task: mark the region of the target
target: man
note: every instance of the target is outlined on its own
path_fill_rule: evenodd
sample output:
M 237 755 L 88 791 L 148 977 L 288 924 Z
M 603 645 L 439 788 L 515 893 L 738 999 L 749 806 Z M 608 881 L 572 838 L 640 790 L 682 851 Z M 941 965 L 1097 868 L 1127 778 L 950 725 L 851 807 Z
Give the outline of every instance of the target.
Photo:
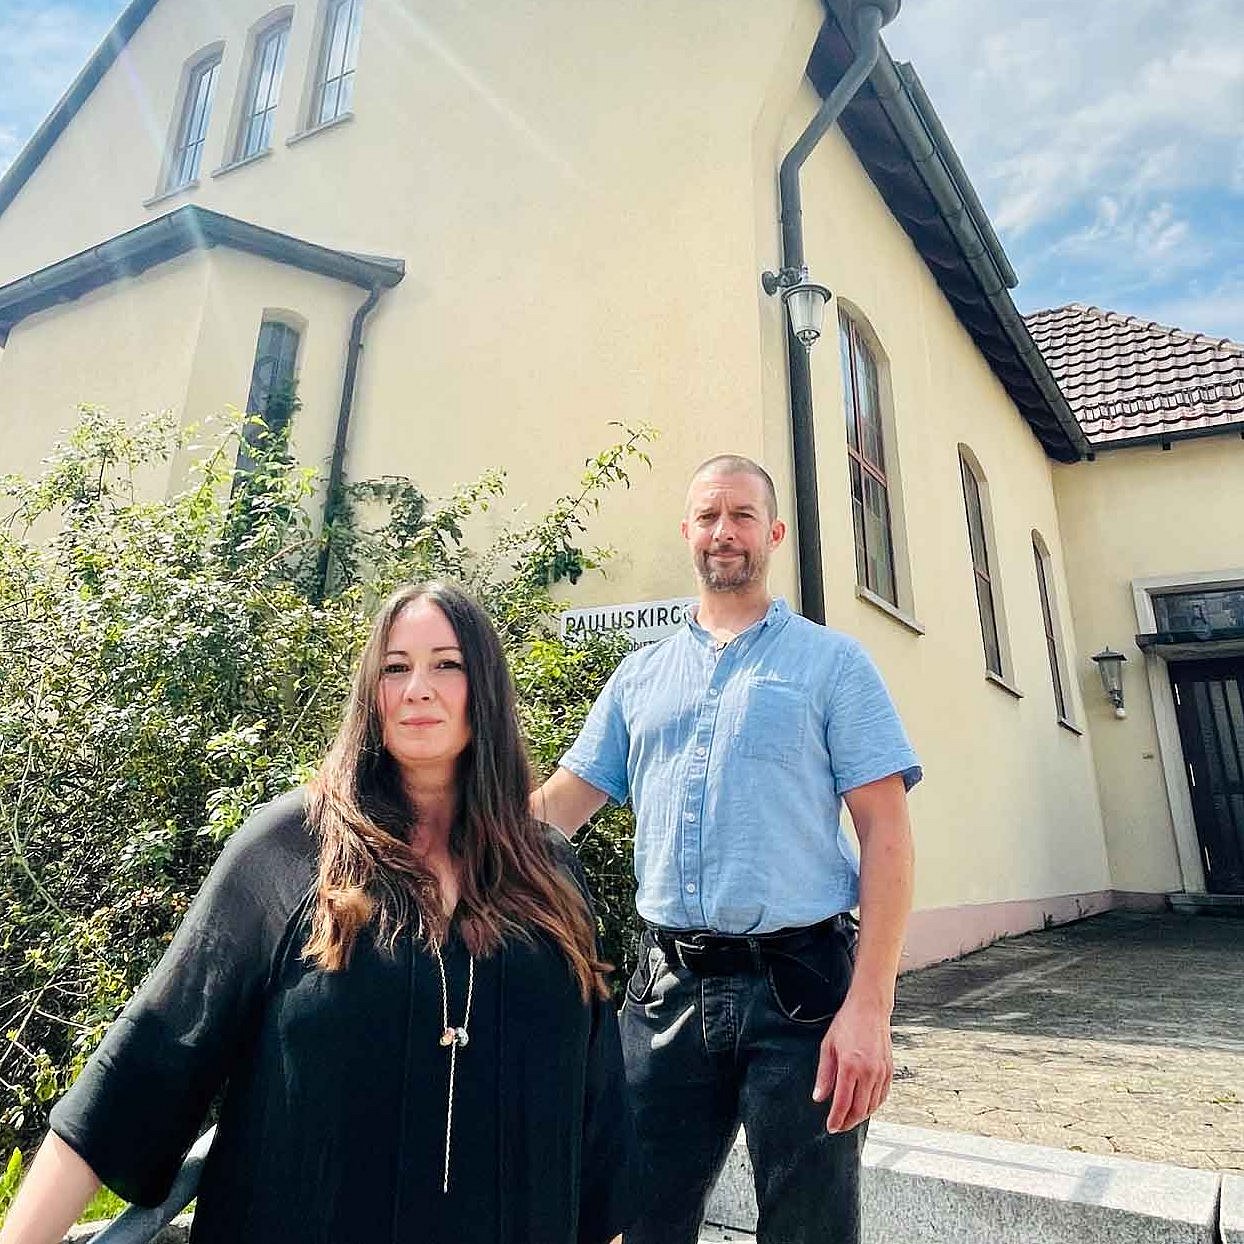
M 881 679 L 857 641 L 802 619 L 768 594 L 767 566 L 785 534 L 769 474 L 750 459 L 728 454 L 705 461 L 692 478 L 681 528 L 699 579 L 699 609 L 678 633 L 623 660 L 557 771 L 532 797 L 535 813 L 571 835 L 608 800 L 632 800 L 636 817 L 637 908 L 646 925 L 622 1014 L 623 1045 L 646 1171 L 643 1208 L 627 1244 L 694 1244 L 708 1195 L 742 1121 L 755 1173 L 761 1244 L 859 1240 L 859 1164 L 867 1119 L 886 1099 L 892 1072 L 890 1017 L 912 882 L 912 852 L 905 793 L 922 775 Z M 840 801 L 847 802 L 860 844 L 859 864 L 839 823 Z M 849 912 L 859 903 L 858 949 Z

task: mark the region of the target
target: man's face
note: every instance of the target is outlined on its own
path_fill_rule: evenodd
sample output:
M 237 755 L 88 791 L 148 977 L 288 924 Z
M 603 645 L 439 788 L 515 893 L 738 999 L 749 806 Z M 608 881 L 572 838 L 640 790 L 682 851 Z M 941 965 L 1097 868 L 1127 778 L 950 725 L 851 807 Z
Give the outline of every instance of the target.
M 680 530 L 689 547 L 697 574 L 704 587 L 711 591 L 737 592 L 765 579 L 771 554 L 785 535 L 785 524 L 769 513 L 765 486 L 761 479 L 749 473 L 705 474 L 693 480 L 688 493 L 686 513 Z

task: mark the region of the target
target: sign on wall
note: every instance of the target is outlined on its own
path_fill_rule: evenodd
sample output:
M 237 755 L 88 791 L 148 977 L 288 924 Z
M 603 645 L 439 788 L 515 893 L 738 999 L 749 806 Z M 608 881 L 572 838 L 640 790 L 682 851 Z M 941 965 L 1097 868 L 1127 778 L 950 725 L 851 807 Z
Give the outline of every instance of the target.
M 695 596 L 624 604 L 613 604 L 566 610 L 561 614 L 560 633 L 562 638 L 573 638 L 597 632 L 625 631 L 635 647 L 655 642 L 673 633 L 678 629 L 697 602 Z

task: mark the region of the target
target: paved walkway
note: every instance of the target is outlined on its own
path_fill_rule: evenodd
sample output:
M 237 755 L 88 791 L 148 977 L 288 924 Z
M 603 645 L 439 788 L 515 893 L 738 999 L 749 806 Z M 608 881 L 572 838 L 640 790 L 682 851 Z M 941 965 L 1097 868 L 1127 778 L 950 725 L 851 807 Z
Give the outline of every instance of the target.
M 959 960 L 901 977 L 895 1019 L 896 1080 L 880 1120 L 1209 1169 L 1244 1170 L 1244 918 L 1111 913 L 1072 925 L 1010 939 Z

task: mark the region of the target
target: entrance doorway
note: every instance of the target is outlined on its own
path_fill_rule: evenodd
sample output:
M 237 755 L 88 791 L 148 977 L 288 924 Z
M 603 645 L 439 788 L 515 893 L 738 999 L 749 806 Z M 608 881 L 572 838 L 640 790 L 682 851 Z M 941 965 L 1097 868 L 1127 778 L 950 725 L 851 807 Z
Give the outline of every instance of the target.
M 1244 656 L 1197 661 L 1173 661 L 1168 664 L 1185 764 L 1187 769 L 1196 830 L 1205 870 L 1207 892 L 1214 894 L 1244 895 Z

